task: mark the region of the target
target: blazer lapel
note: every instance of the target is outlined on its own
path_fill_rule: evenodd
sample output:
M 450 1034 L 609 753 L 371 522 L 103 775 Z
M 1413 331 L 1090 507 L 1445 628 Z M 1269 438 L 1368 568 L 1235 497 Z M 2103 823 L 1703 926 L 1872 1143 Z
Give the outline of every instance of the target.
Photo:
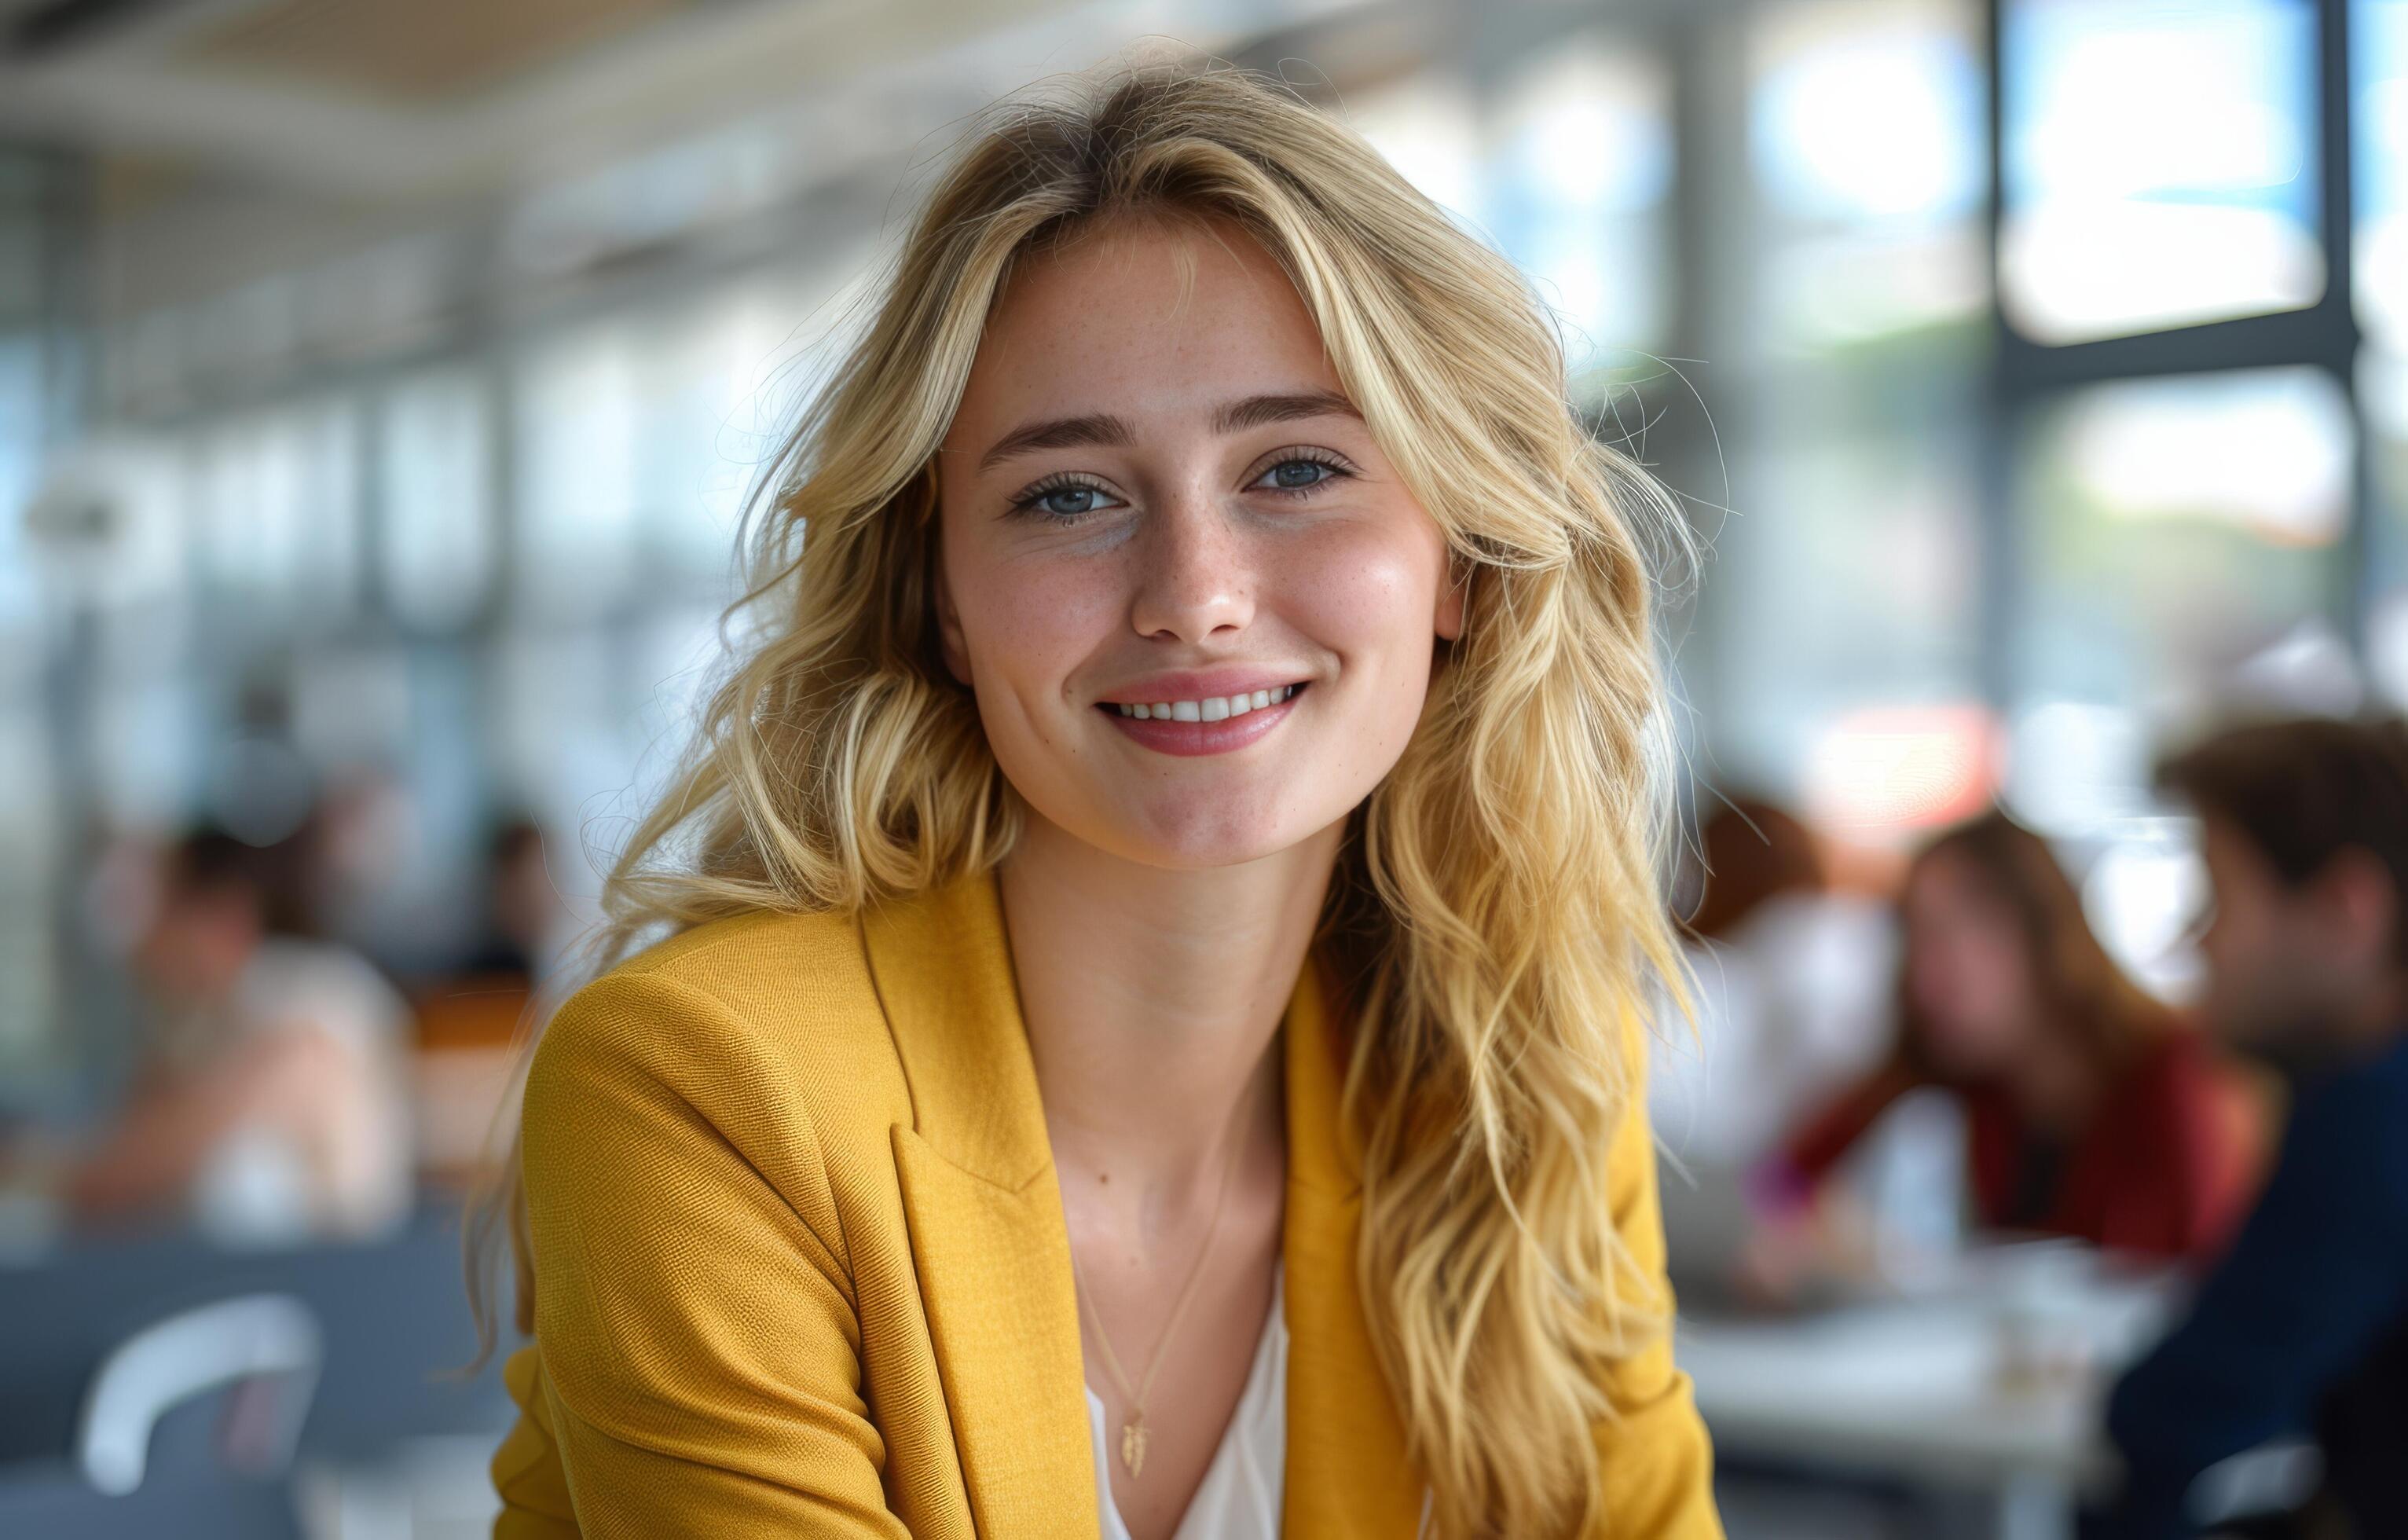
M 1422 1512 L 1424 1479 L 1407 1454 L 1405 1434 L 1363 1314 L 1355 1257 L 1362 1202 L 1360 1142 L 1339 1117 L 1345 1048 L 1332 1026 L 1328 987 L 1318 966 L 1308 962 L 1292 1000 L 1284 1029 L 1289 1170 L 1283 1239 L 1289 1346 L 1283 1532 L 1312 1537 L 1413 1536 Z
M 1035 1073 L 1018 1005 L 997 892 L 991 877 L 981 877 L 863 915 L 864 948 L 910 1087 L 915 1127 L 892 1130 L 908 1230 L 973 1516 L 980 1533 L 1007 1540 L 1021 1536 L 1097 1536 L 1099 1525 L 1077 1307 L 1068 1241 Z
M 985 1536 L 1100 1534 L 1078 1308 L 1057 1184 L 994 880 L 984 875 L 863 916 L 864 947 L 910 1088 L 915 1126 L 892 1134 L 916 1267 L 975 1521 Z M 1283 1229 L 1285 1308 L 1290 1330 L 1283 1533 L 1324 1540 L 1414 1535 L 1424 1491 L 1363 1315 L 1354 1255 L 1361 1210 L 1360 1144 L 1338 1116 L 1344 1061 L 1321 968 L 1310 962 L 1300 974 L 1283 1030 L 1290 1162 Z

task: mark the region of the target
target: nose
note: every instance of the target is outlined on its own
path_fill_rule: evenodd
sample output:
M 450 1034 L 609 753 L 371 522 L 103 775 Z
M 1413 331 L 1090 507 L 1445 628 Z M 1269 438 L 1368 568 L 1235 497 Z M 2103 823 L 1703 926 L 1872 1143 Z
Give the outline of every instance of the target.
M 1138 566 L 1130 621 L 1140 635 L 1152 639 L 1197 643 L 1224 631 L 1241 631 L 1253 621 L 1258 575 L 1247 536 L 1209 494 L 1190 492 L 1164 499 L 1148 521 L 1144 536 L 1130 547 Z

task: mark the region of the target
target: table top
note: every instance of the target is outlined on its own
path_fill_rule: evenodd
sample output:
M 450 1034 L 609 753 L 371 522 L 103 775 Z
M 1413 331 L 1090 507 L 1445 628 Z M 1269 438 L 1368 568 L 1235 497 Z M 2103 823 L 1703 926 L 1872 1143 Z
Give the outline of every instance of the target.
M 2098 1270 L 2063 1269 L 2042 1288 L 2010 1277 L 1979 1279 L 1930 1298 L 1870 1302 L 1800 1317 L 1683 1317 L 1675 1348 L 1719 1448 L 1730 1454 L 1818 1465 L 1928 1486 L 1993 1489 L 2035 1478 L 2078 1490 L 2096 1484 L 2113 1471 L 2100 1417 L 2115 1374 L 2156 1338 L 2171 1311 L 2174 1289 L 2168 1278 L 2113 1277 Z

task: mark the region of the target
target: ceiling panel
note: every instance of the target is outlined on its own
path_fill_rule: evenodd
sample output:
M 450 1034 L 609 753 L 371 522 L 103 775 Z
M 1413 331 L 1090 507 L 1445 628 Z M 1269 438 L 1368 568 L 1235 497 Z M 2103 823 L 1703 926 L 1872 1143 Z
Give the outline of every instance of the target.
M 593 45 L 690 8 L 695 0 L 267 0 L 193 33 L 175 52 L 177 62 L 337 93 L 372 96 L 399 105 L 432 104 L 495 88 Z

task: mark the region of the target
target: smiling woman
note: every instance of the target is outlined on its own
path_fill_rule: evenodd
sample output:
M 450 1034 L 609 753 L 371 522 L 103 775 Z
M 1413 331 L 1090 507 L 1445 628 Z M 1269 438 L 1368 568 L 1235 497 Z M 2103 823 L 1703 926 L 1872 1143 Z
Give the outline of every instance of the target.
M 1120 79 L 1087 105 L 1004 108 L 935 189 L 868 333 L 806 418 L 752 536 L 752 642 L 713 698 L 687 767 L 609 878 L 611 967 L 560 1010 L 532 1062 L 509 1204 L 525 1347 L 507 1374 L 524 1416 L 494 1461 L 507 1535 L 1696 1536 L 1715 1534 L 1705 1438 L 1670 1356 L 1650 1142 L 1637 1081 L 1643 1009 L 1672 965 L 1655 879 L 1663 724 L 1634 519 L 1662 508 L 1651 482 L 1578 429 L 1555 335 L 1523 283 L 1342 128 L 1248 76 L 1161 72 Z

